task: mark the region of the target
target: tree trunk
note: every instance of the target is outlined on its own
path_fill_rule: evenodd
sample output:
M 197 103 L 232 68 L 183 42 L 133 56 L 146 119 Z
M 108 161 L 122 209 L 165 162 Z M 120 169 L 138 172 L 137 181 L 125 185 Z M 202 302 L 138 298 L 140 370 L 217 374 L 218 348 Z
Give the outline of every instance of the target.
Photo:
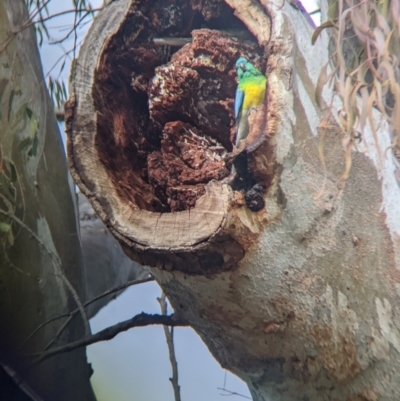
M 287 2 L 279 4 L 246 0 L 228 0 L 221 2 L 178 1 L 168 4 L 152 1 L 121 0 L 110 4 L 96 19 L 79 54 L 66 110 L 69 160 L 74 179 L 112 233 L 118 238 L 129 257 L 150 268 L 177 312 L 199 333 L 220 364 L 246 380 L 255 400 L 367 400 L 400 400 L 400 333 L 399 314 L 400 210 L 393 160 L 378 150 L 390 147 L 390 135 L 382 130 L 378 147 L 368 126 L 352 155 L 352 170 L 347 180 L 340 179 L 347 161 L 337 134 L 339 127 L 334 117 L 341 106 L 336 103 L 330 115 L 316 105 L 315 94 L 319 72 L 328 59 L 328 37 L 323 33 L 315 46 L 311 46 L 312 29 L 299 10 Z M 268 89 L 265 104 L 249 114 L 249 137 L 234 150 L 233 98 L 236 86 L 234 64 L 239 56 L 245 56 L 268 76 Z M 191 35 L 193 40 L 181 48 L 174 45 L 186 42 L 175 38 Z M 322 104 L 329 99 L 329 89 L 323 90 Z M 228 176 L 234 159 L 237 175 Z M 322 164 L 319 149 L 322 143 L 324 156 Z
M 148 276 L 148 272 L 143 269 L 140 265 L 126 257 L 119 244 L 106 228 L 96 214 L 83 194 L 79 192 L 78 196 L 79 212 L 80 234 L 85 269 L 86 295 L 85 301 L 89 301 L 110 289 L 118 286 L 132 280 L 138 280 L 143 279 Z M 100 309 L 117 296 L 121 294 L 122 290 L 101 298 L 95 302 L 90 304 L 86 309 L 89 318 L 93 317 Z
M 89 381 L 91 370 L 87 363 L 84 349 L 52 358 L 41 364 L 30 367 L 31 363 L 54 337 L 64 320 L 57 320 L 44 326 L 25 342 L 40 324 L 76 308 L 76 299 L 85 297 L 85 277 L 77 223 L 65 156 L 52 105 L 47 91 L 33 29 L 22 29 L 23 24 L 29 25 L 28 14 L 23 0 L 0 0 L 0 181 L 0 325 L 1 399 L 17 399 L 15 395 L 10 395 L 4 384 L 6 371 L 25 388 L 30 387 L 42 400 L 79 400 L 86 401 L 95 399 Z M 85 334 L 81 317 L 72 321 L 60 337 L 62 342 L 75 340 Z

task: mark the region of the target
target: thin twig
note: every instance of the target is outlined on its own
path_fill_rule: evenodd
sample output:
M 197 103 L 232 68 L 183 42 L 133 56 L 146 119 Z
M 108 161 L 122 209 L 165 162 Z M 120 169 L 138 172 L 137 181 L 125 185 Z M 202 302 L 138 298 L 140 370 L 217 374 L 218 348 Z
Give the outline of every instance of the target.
M 73 59 L 76 60 L 76 52 L 77 36 L 77 32 L 75 28 L 74 31 L 74 37 L 73 54 Z M 77 13 L 75 13 L 74 18 L 74 27 L 78 25 L 76 23 L 77 19 Z
M 227 373 L 227 372 L 225 369 L 224 380 L 223 388 L 217 388 L 218 390 L 223 391 L 229 394 L 219 394 L 222 396 L 230 396 L 235 395 L 248 399 L 252 400 L 251 399 L 251 398 L 236 392 L 231 391 L 226 389 Z
M 52 318 L 41 324 L 26 338 L 20 346 L 19 349 L 22 349 L 25 344 L 42 328 L 54 321 L 61 319 L 61 318 L 70 316 L 70 313 L 65 313 L 65 314 Z
M 172 378 L 169 379 L 173 387 L 175 397 L 175 401 L 181 401 L 180 388 L 178 381 L 178 367 L 175 353 L 173 337 L 173 333 L 174 328 L 172 326 L 170 329 L 166 326 L 164 326 L 164 332 L 166 340 L 168 346 L 170 361 L 172 369 Z M 161 298 L 156 298 L 160 304 L 161 310 L 163 315 L 166 316 L 168 312 L 167 311 L 167 305 L 166 298 L 163 292 Z
M 122 290 L 130 286 L 145 283 L 150 281 L 154 281 L 154 277 L 149 277 L 147 278 L 138 280 L 134 280 L 130 281 L 112 289 L 108 290 L 89 301 L 84 304 L 84 307 L 86 307 L 100 299 L 106 296 L 111 294 Z M 74 318 L 78 311 L 76 308 L 73 312 L 71 312 L 69 317 L 60 328 L 56 334 L 50 342 L 46 345 L 45 350 L 49 349 L 54 342 L 58 339 L 62 332 L 72 319 Z
M 64 37 L 60 39 L 50 42 L 49 43 L 50 45 L 59 44 L 63 42 L 67 39 L 68 39 L 71 34 L 76 31 L 76 29 L 85 18 L 92 13 L 91 11 L 87 11 L 78 21 L 79 22 L 74 22 L 74 25 Z
M 132 280 L 127 282 L 111 289 L 106 291 L 90 300 L 85 303 L 85 307 L 106 296 L 116 292 L 120 291 L 129 287 L 133 285 L 136 285 L 146 283 L 151 281 L 155 281 L 153 277 L 145 277 L 147 278 Z
M 43 4 L 34 11 L 34 13 L 29 16 L 29 20 L 33 20 L 37 15 L 41 14 L 42 10 L 46 8 L 46 7 L 49 3 L 52 0 L 46 0 Z
M 173 314 L 168 316 L 156 314 L 147 314 L 143 312 L 130 319 L 109 327 L 97 333 L 59 347 L 53 348 L 41 354 L 29 367 L 31 367 L 58 354 L 69 352 L 79 348 L 93 344 L 98 342 L 110 340 L 120 333 L 128 330 L 134 327 L 142 327 L 150 325 L 186 326 L 188 326 L 187 322 L 181 318 Z
M 70 50 L 65 50 L 65 48 L 61 47 L 61 43 L 60 46 L 64 52 L 65 53 L 56 60 L 56 61 L 48 71 L 45 76 L 46 79 L 50 74 L 52 71 L 63 58 L 67 58 L 69 54 L 73 52 L 74 50 L 74 48 L 68 49 Z M 82 42 L 83 42 L 83 38 L 78 44 L 79 47 Z M 57 80 L 61 73 L 61 70 L 57 78 Z
M 15 31 L 11 32 L 7 39 L 1 43 L 2 47 L 0 49 L 0 54 L 7 49 L 8 46 L 17 35 L 26 29 L 38 23 L 43 23 L 54 18 L 67 14 L 74 12 L 75 14 L 75 23 L 76 21 L 76 17 L 77 13 L 86 11 L 87 12 L 93 13 L 101 10 L 103 8 L 88 9 L 75 9 L 65 10 L 61 12 L 53 14 L 49 16 L 44 18 L 40 18 L 39 20 L 33 20 L 30 18 L 20 25 Z M 74 25 L 75 31 L 78 26 Z M 75 47 L 76 45 L 76 39 L 75 42 Z
M 31 26 L 34 25 L 39 22 L 42 23 L 57 17 L 64 15 L 73 13 L 86 12 L 90 13 L 95 12 L 102 10 L 101 6 L 100 8 L 90 9 L 85 8 L 81 9 L 71 9 L 62 11 L 48 16 L 49 17 L 42 18 L 39 20 L 35 20 L 29 19 L 24 22 L 17 30 L 13 32 L 13 34 L 17 34 L 21 32 Z
M 47 350 L 49 346 L 51 346 L 55 339 L 62 333 L 58 333 L 63 330 L 66 326 L 79 311 L 79 309 L 77 308 L 69 313 L 68 313 L 52 318 L 38 326 L 24 341 L 19 348 L 20 349 L 42 328 L 48 324 L 52 322 L 61 318 L 68 317 L 68 319 L 64 323 L 56 334 L 51 343 L 47 345 L 45 349 Z M 154 277 L 147 277 L 147 278 L 135 280 L 132 280 L 118 286 L 106 291 L 83 304 L 85 308 L 98 300 L 109 295 L 127 288 L 131 286 L 140 284 L 152 281 L 154 281 Z
M 239 393 L 228 390 L 224 388 L 217 388 L 218 390 L 226 392 L 228 394 L 219 394 L 222 396 L 234 396 L 234 395 L 247 399 L 252 400 L 252 398 L 246 396 Z
M 68 318 L 61 326 L 57 331 L 57 332 L 53 337 L 47 344 L 44 349 L 46 352 L 60 336 L 64 330 L 72 320 L 75 316 L 77 314 L 70 314 L 70 315 Z
M 321 12 L 321 9 L 319 8 L 315 10 L 308 13 L 308 15 L 312 16 L 313 15 Z

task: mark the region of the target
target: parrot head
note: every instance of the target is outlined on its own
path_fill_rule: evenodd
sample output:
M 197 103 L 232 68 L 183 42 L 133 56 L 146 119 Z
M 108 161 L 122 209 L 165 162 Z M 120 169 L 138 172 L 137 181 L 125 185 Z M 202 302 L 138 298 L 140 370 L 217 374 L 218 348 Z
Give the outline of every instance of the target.
M 246 66 L 248 62 L 247 58 L 241 57 L 236 61 L 235 68 L 236 66 L 236 70 L 241 69 L 242 71 L 246 70 Z

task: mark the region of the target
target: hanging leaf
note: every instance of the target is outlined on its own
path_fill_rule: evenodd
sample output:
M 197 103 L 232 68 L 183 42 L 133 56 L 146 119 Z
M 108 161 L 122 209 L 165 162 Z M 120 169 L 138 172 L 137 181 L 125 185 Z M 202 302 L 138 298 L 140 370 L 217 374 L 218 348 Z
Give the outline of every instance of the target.
M 9 172 L 9 174 L 11 182 L 16 182 L 17 178 L 17 174 L 15 166 L 11 161 L 6 160 L 5 162 L 7 169 Z
M 64 100 L 67 100 L 68 99 L 68 95 L 66 86 L 64 80 L 62 83 L 62 91 L 64 98 Z
M 30 121 L 29 128 L 29 136 L 20 142 L 18 146 L 18 150 L 22 151 L 29 147 L 28 152 L 27 151 L 28 156 L 36 156 L 39 142 L 38 139 L 37 134 L 39 126 L 39 121 L 36 114 L 30 107 L 26 106 L 25 108 L 26 114 Z
M 44 4 L 44 8 L 46 12 L 47 16 L 51 15 L 49 13 L 48 6 L 48 2 L 47 0 Z
M 35 32 L 37 42 L 38 42 L 39 47 L 41 47 L 43 42 L 43 35 L 40 27 L 39 26 L 35 26 L 34 32 Z
M 4 233 L 8 233 L 10 231 L 11 225 L 7 223 L 4 223 L 4 221 L 0 221 L 0 231 Z
M 51 38 L 50 37 L 50 36 L 48 32 L 48 30 L 45 24 L 43 22 L 41 25 L 46 35 L 47 39 Z
M 376 25 L 383 31 L 385 35 L 388 35 L 390 31 L 390 27 L 387 20 L 387 16 L 382 15 L 377 9 L 375 4 L 372 3 L 371 6 L 374 10 L 375 11 Z
M 7 223 L 3 222 L 0 221 L 0 231 L 4 233 L 8 233 L 11 228 L 11 225 Z
M 11 247 L 12 246 L 14 245 L 14 238 L 13 231 L 10 226 L 10 228 L 7 234 L 7 239 Z
M 390 55 L 389 46 L 391 38 L 393 34 L 394 30 L 392 30 L 387 36 L 385 41 L 384 48 L 384 58 L 386 59 L 390 59 Z
M 328 20 L 315 29 L 314 33 L 313 33 L 311 41 L 312 45 L 314 45 L 317 39 L 323 30 L 327 28 L 333 28 L 331 27 L 337 28 L 336 24 L 333 21 L 329 20 Z
M 31 119 L 33 114 L 33 111 L 28 107 L 26 107 L 26 113 L 29 119 Z
M 376 100 L 377 106 L 380 111 L 385 118 L 387 119 L 389 118 L 386 112 L 383 102 L 382 86 L 380 82 L 375 78 L 374 79 L 374 85 L 376 92 Z
M 60 68 L 59 74 L 60 73 L 61 75 L 61 71 L 62 72 L 64 68 L 66 63 L 66 59 L 65 58 Z
M 33 110 L 26 106 L 26 114 L 28 117 L 30 121 L 29 130 L 29 138 L 27 138 L 21 142 L 18 148 L 21 150 L 28 144 L 27 140 L 28 139 L 32 140 L 28 143 L 32 143 L 32 141 L 36 136 L 38 130 L 39 124 L 38 118 L 37 117 Z
M 26 113 L 27 103 L 24 103 L 18 110 L 16 114 L 15 113 L 15 117 L 17 120 L 18 121 L 22 118 L 26 118 Z
M 31 139 L 35 138 L 38 130 L 39 122 L 36 116 L 37 115 L 33 115 L 33 116 L 30 121 L 30 128 L 29 135 Z
M 321 100 L 322 92 L 323 88 L 327 81 L 328 76 L 327 71 L 329 60 L 321 69 L 317 82 L 316 86 L 315 95 L 315 99 L 317 104 L 321 109 Z
M 10 182 L 10 181 L 2 172 L 0 175 L 0 187 L 4 196 L 11 202 L 14 204 L 15 202 L 14 189 Z
M 26 148 L 31 145 L 32 141 L 32 138 L 28 137 L 29 138 L 26 138 L 19 143 L 18 148 L 19 151 L 22 151 Z
M 33 139 L 32 147 L 31 148 L 28 153 L 28 156 L 35 156 L 37 155 L 38 143 L 38 138 L 36 135 Z
M 378 52 L 379 56 L 383 56 L 385 49 L 385 37 L 381 29 L 380 29 L 376 27 L 373 30 L 374 40 L 374 44 Z

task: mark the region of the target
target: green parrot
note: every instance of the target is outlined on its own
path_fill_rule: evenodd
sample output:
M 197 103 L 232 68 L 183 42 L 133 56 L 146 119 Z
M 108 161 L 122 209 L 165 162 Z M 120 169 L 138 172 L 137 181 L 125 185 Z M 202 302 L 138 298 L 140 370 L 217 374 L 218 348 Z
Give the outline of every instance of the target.
M 237 129 L 236 146 L 238 146 L 239 141 L 246 138 L 249 132 L 248 119 L 248 114 L 251 109 L 255 108 L 263 103 L 265 95 L 267 83 L 267 78 L 244 57 L 240 57 L 236 62 L 236 68 L 238 79 L 238 86 L 236 92 L 234 109 Z

